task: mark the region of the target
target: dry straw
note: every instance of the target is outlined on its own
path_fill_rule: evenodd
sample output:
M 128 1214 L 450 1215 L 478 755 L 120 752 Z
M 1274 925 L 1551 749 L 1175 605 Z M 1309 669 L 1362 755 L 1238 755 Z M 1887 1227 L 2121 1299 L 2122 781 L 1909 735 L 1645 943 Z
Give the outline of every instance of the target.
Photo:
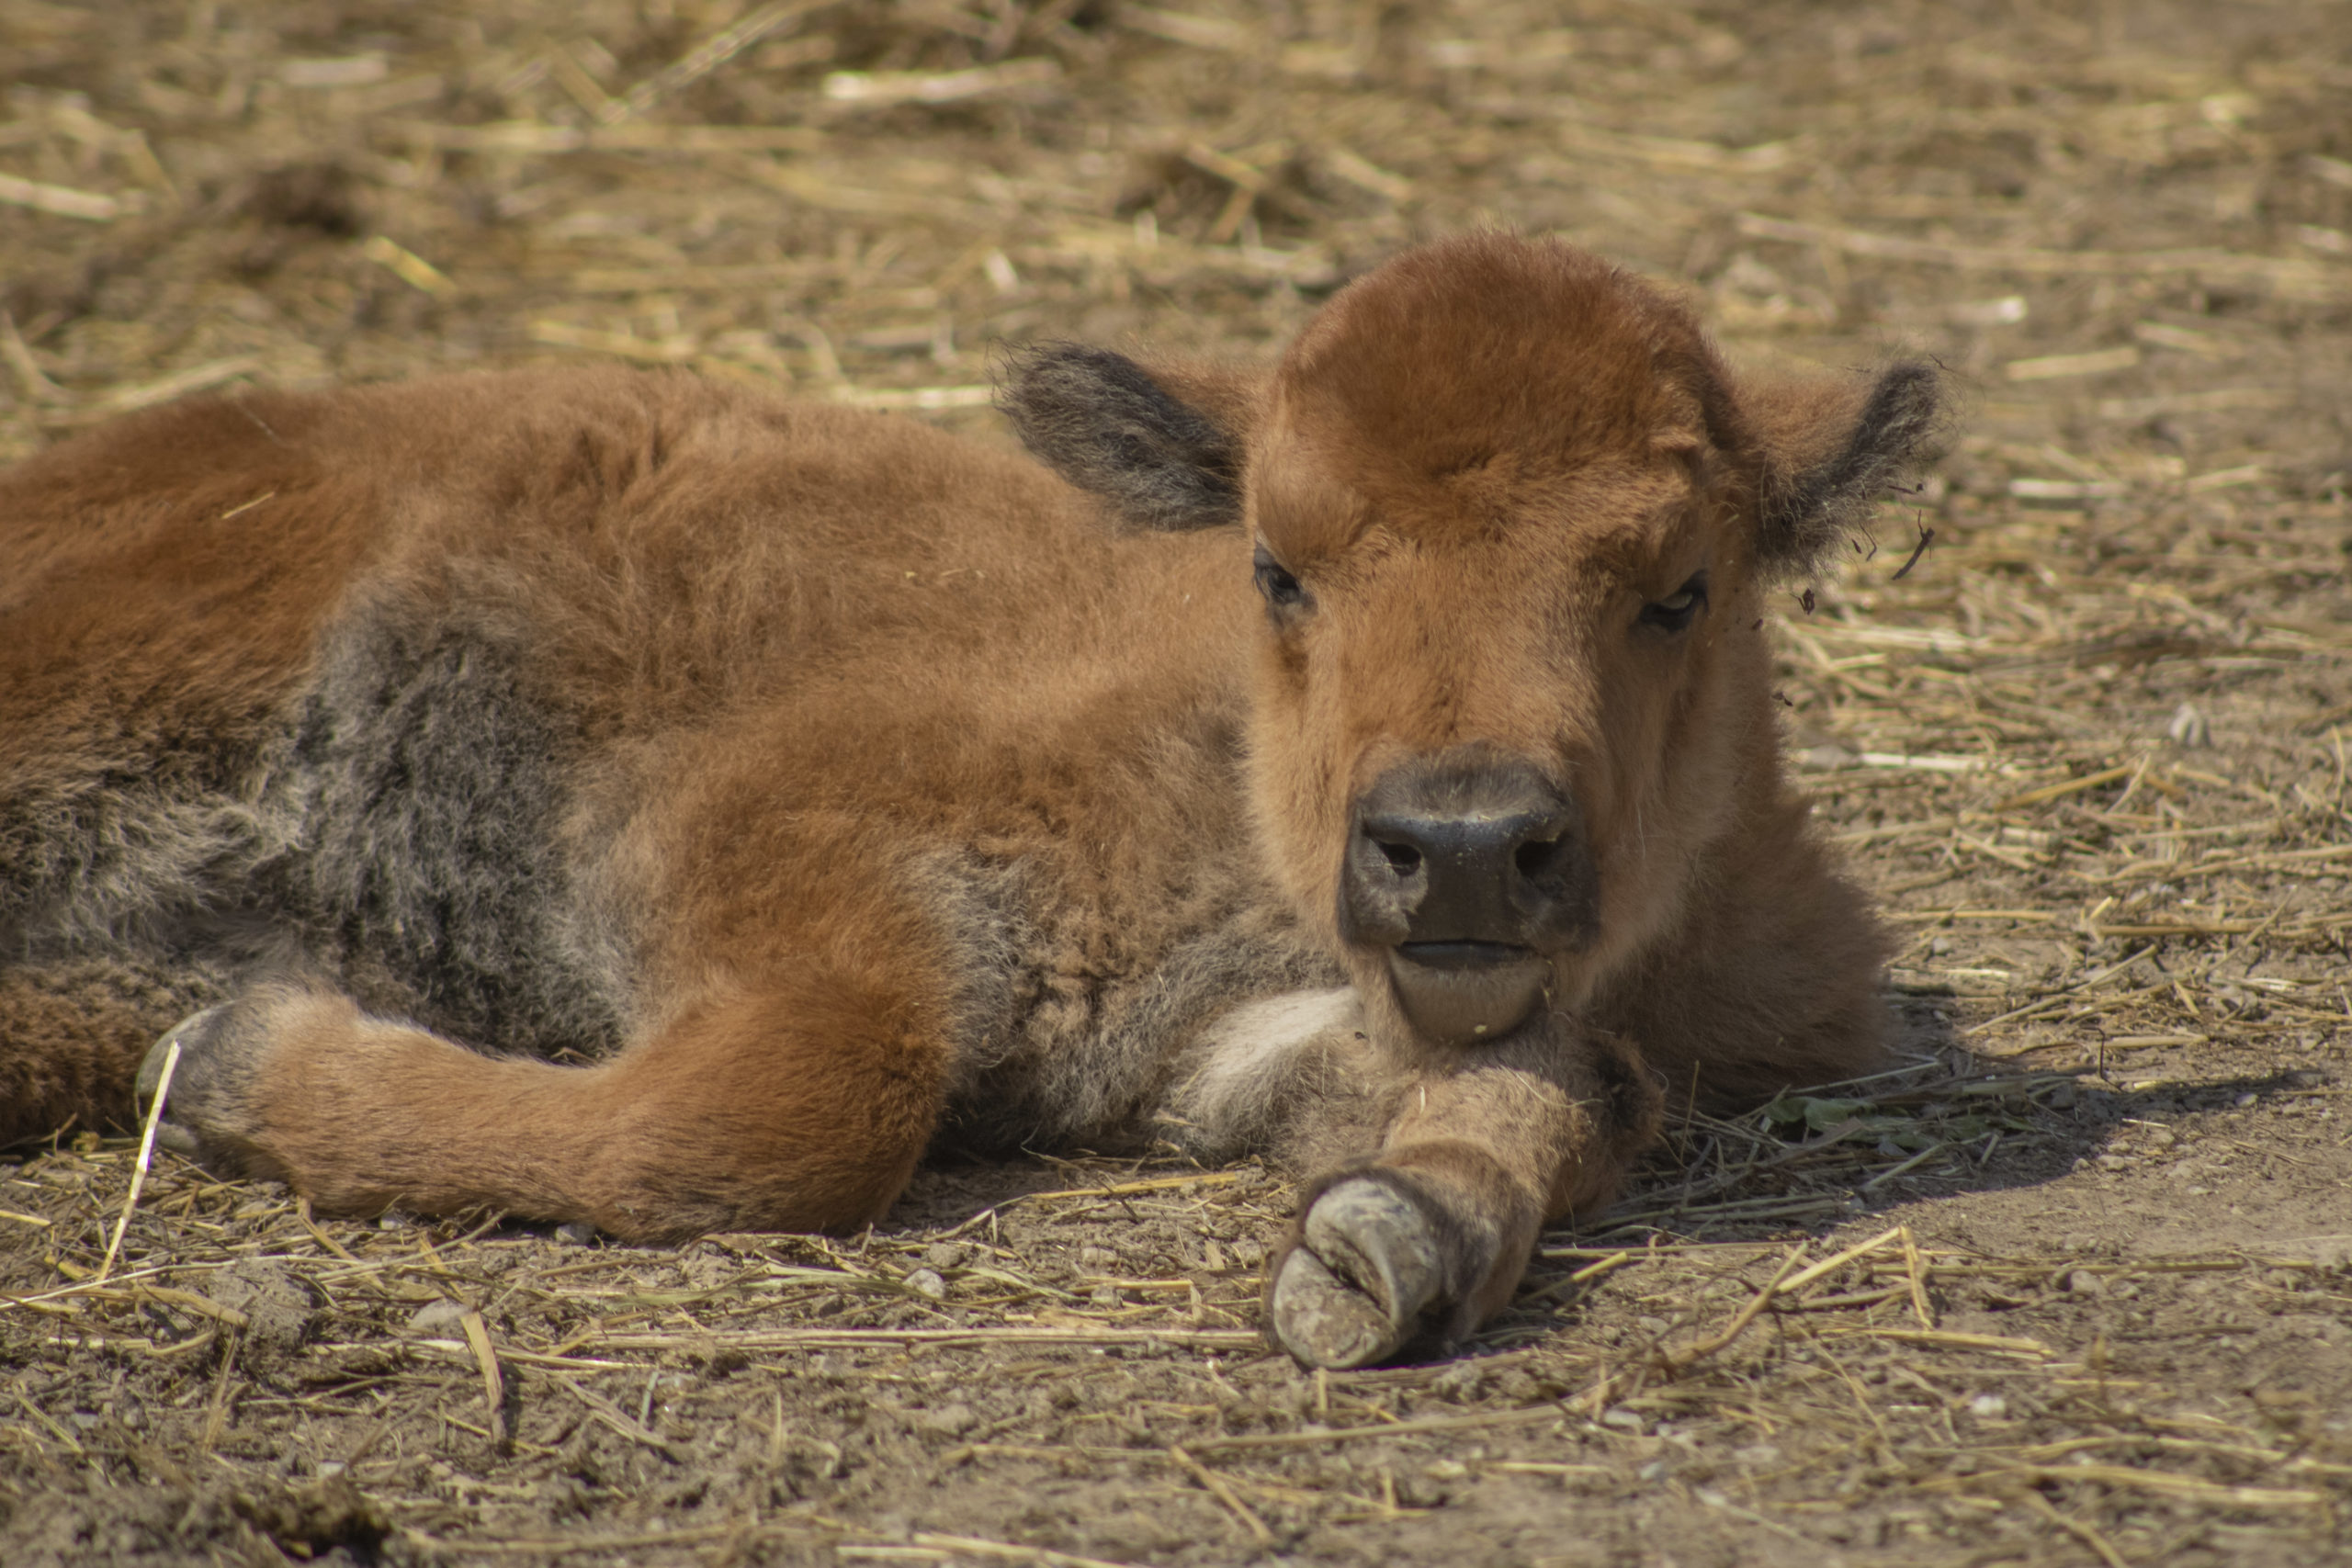
M 122 1209 L 96 1276 L 96 1283 L 103 1285 L 110 1274 L 152 1165 L 156 1134 L 182 1052 L 180 1040 L 175 1036 L 167 1041 L 163 1065 L 141 1133 L 136 1161 Z

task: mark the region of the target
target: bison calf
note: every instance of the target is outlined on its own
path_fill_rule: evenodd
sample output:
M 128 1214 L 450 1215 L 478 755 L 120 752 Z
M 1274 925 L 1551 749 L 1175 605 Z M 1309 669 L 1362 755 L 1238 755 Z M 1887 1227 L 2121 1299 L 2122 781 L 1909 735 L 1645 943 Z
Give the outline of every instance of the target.
M 1304 1361 L 1351 1367 L 1465 1333 L 1509 1301 L 1540 1226 L 1606 1204 L 1673 1095 L 1720 1102 L 1861 1068 L 1880 1045 L 1882 935 L 1782 782 L 1763 617 L 1769 590 L 1809 573 L 1932 436 L 1939 395 L 1924 366 L 1784 384 L 1736 378 L 1680 305 L 1573 248 L 1487 233 L 1412 250 L 1338 294 L 1269 372 L 1141 364 L 1093 347 L 1034 347 L 1010 361 L 1002 406 L 1043 466 L 899 419 L 786 402 L 680 375 L 567 369 L 302 394 L 244 392 L 135 415 L 54 447 L 0 482 L 0 1137 L 130 1114 L 137 1063 L 180 1012 L 169 1135 L 213 1168 L 283 1179 L 326 1210 L 500 1211 L 659 1240 L 719 1228 L 847 1229 L 883 1216 L 927 1147 L 1173 1137 L 1206 1159 L 1270 1148 L 1311 1179 L 1269 1281 L 1271 1331 Z

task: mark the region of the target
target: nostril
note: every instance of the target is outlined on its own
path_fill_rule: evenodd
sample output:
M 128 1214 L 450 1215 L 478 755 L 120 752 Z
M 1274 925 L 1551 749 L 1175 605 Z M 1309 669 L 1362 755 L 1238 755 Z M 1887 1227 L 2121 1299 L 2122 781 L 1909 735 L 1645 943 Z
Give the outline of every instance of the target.
M 1541 875 L 1552 867 L 1560 847 L 1558 839 L 1530 840 L 1519 846 L 1514 854 L 1514 862 L 1521 875 L 1532 878 Z
M 1420 869 L 1423 857 L 1419 850 L 1410 845 L 1375 840 L 1376 845 L 1385 858 L 1391 870 L 1400 877 L 1409 877 Z

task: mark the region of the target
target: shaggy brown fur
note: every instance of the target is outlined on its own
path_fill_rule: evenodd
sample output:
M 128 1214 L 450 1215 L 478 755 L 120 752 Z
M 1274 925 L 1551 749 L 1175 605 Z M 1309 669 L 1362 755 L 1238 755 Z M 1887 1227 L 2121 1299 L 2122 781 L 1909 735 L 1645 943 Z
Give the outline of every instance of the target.
M 1051 470 L 893 419 L 786 403 L 677 376 L 569 371 L 192 402 L 107 425 L 0 476 L 0 1137 L 124 1119 L 134 1046 L 194 998 L 166 1122 L 181 1147 L 347 1211 L 495 1209 L 658 1239 L 718 1227 L 852 1228 L 883 1214 L 928 1146 L 1174 1133 L 1208 1156 L 1270 1145 L 1317 1178 L 1269 1286 L 1273 1332 L 1305 1359 L 1348 1366 L 1467 1330 L 1508 1299 L 1541 1224 L 1607 1203 L 1672 1087 L 1720 1100 L 1851 1071 L 1877 1048 L 1879 933 L 1781 784 L 1760 605 L 1767 583 L 1806 570 L 1928 437 L 1938 393 L 1922 367 L 1786 388 L 1736 382 L 1679 307 L 1570 248 L 1486 234 L 1412 251 L 1340 293 L 1269 374 L 1137 364 L 1100 350 L 1046 345 L 1011 363 L 1005 407 Z

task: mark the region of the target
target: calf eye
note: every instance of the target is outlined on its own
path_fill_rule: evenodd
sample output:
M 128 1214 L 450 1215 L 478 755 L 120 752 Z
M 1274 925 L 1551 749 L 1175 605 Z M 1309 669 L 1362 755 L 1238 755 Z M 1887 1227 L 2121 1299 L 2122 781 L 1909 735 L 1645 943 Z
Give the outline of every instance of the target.
M 1253 564 L 1255 582 L 1259 591 L 1273 609 L 1287 609 L 1303 605 L 1307 600 L 1307 592 L 1296 577 L 1272 558 L 1261 544 L 1256 548 Z
M 1662 600 L 1645 604 L 1640 614 L 1641 622 L 1667 632 L 1679 632 L 1690 625 L 1707 600 L 1706 573 L 1696 574 L 1673 594 Z

